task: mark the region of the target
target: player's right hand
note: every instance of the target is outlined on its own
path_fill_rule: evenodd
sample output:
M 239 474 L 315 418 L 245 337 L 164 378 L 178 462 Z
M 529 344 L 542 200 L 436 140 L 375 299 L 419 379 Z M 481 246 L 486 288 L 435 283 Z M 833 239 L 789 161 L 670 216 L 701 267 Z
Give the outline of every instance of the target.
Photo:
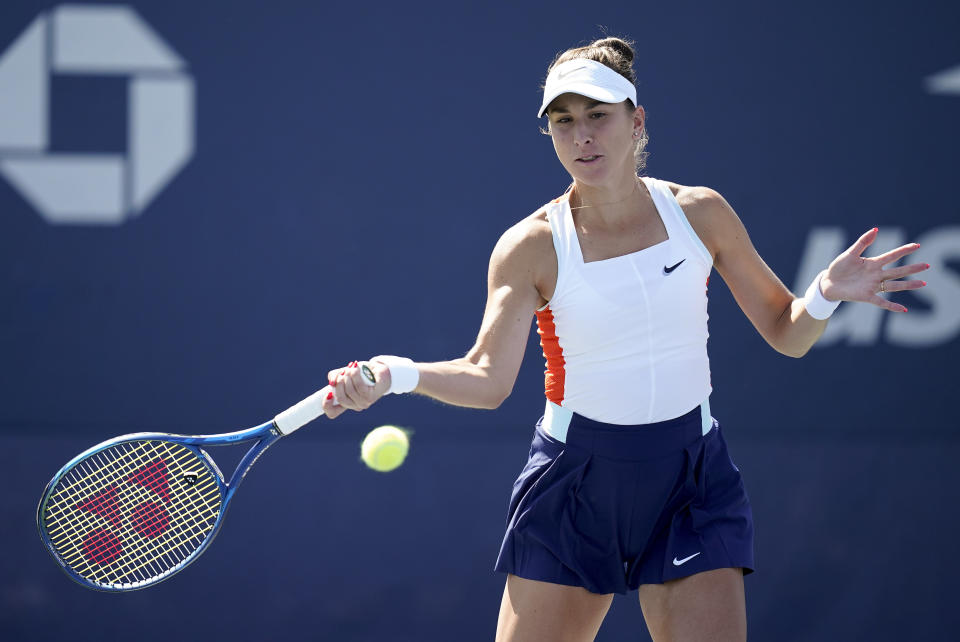
M 347 410 L 361 411 L 367 409 L 389 390 L 391 381 L 389 369 L 386 365 L 378 362 L 359 362 L 355 361 L 343 367 L 328 372 L 328 381 L 333 393 L 323 400 L 323 409 L 326 416 L 331 419 L 335 418 Z M 375 382 L 372 386 L 362 370 L 366 366 L 374 375 Z

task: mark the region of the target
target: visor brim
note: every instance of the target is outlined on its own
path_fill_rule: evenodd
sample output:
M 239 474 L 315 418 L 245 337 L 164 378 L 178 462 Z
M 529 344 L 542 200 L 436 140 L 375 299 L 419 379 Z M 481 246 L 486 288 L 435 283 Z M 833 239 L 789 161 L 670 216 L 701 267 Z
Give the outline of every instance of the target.
M 543 116 L 552 102 L 557 98 L 564 94 L 571 93 L 583 96 L 606 103 L 613 104 L 620 103 L 631 98 L 630 96 L 620 92 L 588 83 L 572 83 L 558 87 L 549 94 L 545 94 L 544 99 L 538 114 L 538 118 Z

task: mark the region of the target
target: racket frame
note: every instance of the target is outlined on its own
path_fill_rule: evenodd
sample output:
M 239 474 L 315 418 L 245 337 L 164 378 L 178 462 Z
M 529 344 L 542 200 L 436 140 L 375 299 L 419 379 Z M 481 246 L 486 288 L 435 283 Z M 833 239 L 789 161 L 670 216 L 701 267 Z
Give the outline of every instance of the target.
M 38 530 L 45 547 L 60 567 L 71 579 L 88 588 L 106 592 L 124 592 L 152 586 L 180 572 L 197 559 L 210 545 L 220 530 L 230 503 L 238 487 L 257 460 L 271 445 L 284 436 L 273 420 L 258 426 L 239 431 L 212 435 L 185 435 L 169 433 L 134 433 L 116 437 L 91 447 L 73 458 L 57 472 L 45 488 L 37 509 L 37 522 Z M 103 584 L 91 581 L 74 571 L 60 556 L 46 530 L 44 511 L 51 494 L 61 479 L 83 460 L 111 447 L 133 441 L 161 441 L 178 444 L 188 448 L 195 453 L 214 474 L 221 498 L 220 509 L 215 523 L 200 545 L 178 564 L 157 576 L 142 581 L 119 585 Z M 225 480 L 223 474 L 212 457 L 201 447 L 233 445 L 258 440 L 239 461 L 229 481 Z
M 168 433 L 135 433 L 119 436 L 96 445 L 79 454 L 61 468 L 46 486 L 37 509 L 37 522 L 38 530 L 45 547 L 67 576 L 85 587 L 108 592 L 123 592 L 152 586 L 178 573 L 195 561 L 211 544 L 221 527 L 229 505 L 239 485 L 259 458 L 274 442 L 308 424 L 322 415 L 324 401 L 332 396 L 334 405 L 338 405 L 333 388 L 328 385 L 279 414 L 272 420 L 248 429 L 212 435 L 187 435 Z M 51 494 L 59 481 L 83 460 L 108 448 L 130 441 L 163 441 L 177 444 L 192 450 L 214 474 L 221 497 L 220 509 L 213 527 L 198 547 L 174 567 L 146 580 L 120 585 L 110 585 L 93 582 L 76 573 L 60 556 L 46 531 L 44 511 Z M 211 456 L 203 450 L 202 446 L 232 445 L 258 440 L 239 461 L 229 481 L 225 481 L 222 473 Z M 362 376 L 360 381 L 369 386 L 375 386 L 376 380 L 370 362 L 355 362 Z

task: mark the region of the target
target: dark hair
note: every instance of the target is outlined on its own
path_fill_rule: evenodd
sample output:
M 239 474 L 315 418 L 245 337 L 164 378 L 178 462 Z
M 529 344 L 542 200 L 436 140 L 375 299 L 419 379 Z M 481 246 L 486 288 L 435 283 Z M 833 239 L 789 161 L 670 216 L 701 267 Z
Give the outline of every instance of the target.
M 572 48 L 558 54 L 548 69 L 548 73 L 557 65 L 574 59 L 581 58 L 592 60 L 601 63 L 615 71 L 635 85 L 637 81 L 633 66 L 635 55 L 632 42 L 616 37 L 608 37 L 596 40 L 585 46 Z M 646 165 L 646 160 L 649 154 L 645 151 L 649 138 L 645 127 L 635 145 L 634 152 L 637 172 L 642 171 Z M 638 105 L 631 105 L 631 112 Z
M 582 58 L 599 62 L 615 71 L 635 85 L 637 81 L 632 65 L 635 55 L 633 48 L 633 43 L 617 37 L 607 37 L 593 42 L 588 45 L 569 49 L 559 54 L 555 59 L 548 70 L 559 64 L 575 59 Z

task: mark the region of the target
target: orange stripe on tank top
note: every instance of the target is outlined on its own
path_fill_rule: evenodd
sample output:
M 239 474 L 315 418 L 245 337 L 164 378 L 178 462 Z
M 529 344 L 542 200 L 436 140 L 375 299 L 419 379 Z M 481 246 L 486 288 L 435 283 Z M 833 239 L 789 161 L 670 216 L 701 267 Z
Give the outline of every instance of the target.
M 537 325 L 537 331 L 541 338 L 540 342 L 546 362 L 545 381 L 545 395 L 548 400 L 558 405 L 562 404 L 564 395 L 565 373 L 565 362 L 562 349 L 559 344 L 553 314 L 549 307 L 536 311 Z

